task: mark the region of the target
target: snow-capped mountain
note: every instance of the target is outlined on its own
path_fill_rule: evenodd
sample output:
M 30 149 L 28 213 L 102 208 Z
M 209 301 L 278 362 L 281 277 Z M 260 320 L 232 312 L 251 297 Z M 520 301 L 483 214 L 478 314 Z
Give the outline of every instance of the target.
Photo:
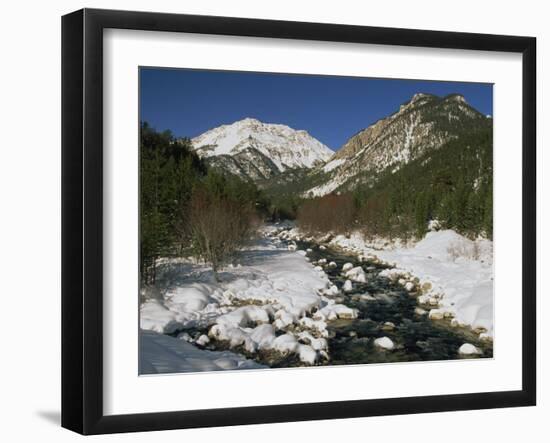
M 207 160 L 209 164 L 227 171 L 256 181 L 270 178 L 291 169 L 310 169 L 322 164 L 332 156 L 333 151 L 303 130 L 295 130 L 285 125 L 265 123 L 252 118 L 246 118 L 228 125 L 223 125 L 210 130 L 192 139 L 192 145 L 199 155 Z
M 451 140 L 458 138 L 462 134 L 473 131 L 477 126 L 491 124 L 491 120 L 470 106 L 462 95 L 454 94 L 441 98 L 434 95 L 419 93 L 413 96 L 411 100 L 401 105 L 397 112 L 380 120 L 351 137 L 331 158 L 326 164 L 313 170 L 310 178 L 314 186 L 308 189 L 305 196 L 321 196 L 339 189 L 350 189 L 361 183 L 373 183 L 382 172 L 388 170 L 394 173 L 404 165 L 432 150 L 438 149 Z

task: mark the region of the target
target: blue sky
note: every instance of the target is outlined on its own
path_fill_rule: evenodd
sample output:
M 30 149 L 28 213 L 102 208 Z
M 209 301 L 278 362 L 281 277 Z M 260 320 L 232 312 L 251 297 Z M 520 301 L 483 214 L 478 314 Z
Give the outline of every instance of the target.
M 281 123 L 296 129 L 303 129 L 335 151 L 339 149 L 349 137 L 378 120 L 394 112 L 417 92 L 430 93 L 441 96 L 453 93 L 461 93 L 470 104 L 484 114 L 492 115 L 493 92 L 491 84 L 323 76 L 173 69 L 140 68 L 140 120 L 148 122 L 158 130 L 170 129 L 177 136 L 194 137 L 214 127 L 250 117 L 269 123 Z

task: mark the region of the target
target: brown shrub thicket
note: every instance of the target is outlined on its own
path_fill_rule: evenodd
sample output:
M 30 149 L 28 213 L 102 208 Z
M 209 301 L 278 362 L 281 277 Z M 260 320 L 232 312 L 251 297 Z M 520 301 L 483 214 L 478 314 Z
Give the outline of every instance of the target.
M 380 194 L 364 200 L 357 214 L 358 222 L 365 237 L 370 238 L 380 235 L 385 236 L 391 234 L 391 225 L 388 216 L 389 210 L 388 208 L 387 195 Z
M 307 232 L 316 233 L 324 232 L 347 233 L 351 231 L 355 222 L 356 211 L 353 196 L 349 194 L 343 195 L 336 195 L 332 194 L 310 200 L 304 201 L 298 211 L 297 221 L 300 228 Z

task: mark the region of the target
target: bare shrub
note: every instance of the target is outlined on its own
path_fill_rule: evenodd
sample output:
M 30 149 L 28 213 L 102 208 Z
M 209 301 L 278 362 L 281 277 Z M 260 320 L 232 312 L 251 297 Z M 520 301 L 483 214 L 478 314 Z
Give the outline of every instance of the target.
M 187 231 L 196 255 L 211 265 L 214 273 L 214 279 L 218 279 L 217 273 L 220 267 L 228 263 L 235 255 L 253 236 L 259 225 L 259 221 L 252 204 L 240 202 L 227 197 L 209 194 L 206 190 L 198 188 L 193 191 L 188 207 L 188 214 Z

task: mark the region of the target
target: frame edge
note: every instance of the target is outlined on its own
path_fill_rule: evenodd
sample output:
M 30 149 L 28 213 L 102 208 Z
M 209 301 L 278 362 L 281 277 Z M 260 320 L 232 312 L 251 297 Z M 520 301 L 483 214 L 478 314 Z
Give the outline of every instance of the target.
M 82 194 L 83 190 L 83 145 L 84 107 L 83 92 L 84 70 L 83 58 L 84 28 L 84 12 L 80 10 L 62 17 L 62 39 L 61 43 L 62 61 L 62 147 L 62 260 L 62 339 L 61 343 L 62 357 L 61 426 L 79 433 L 84 431 L 83 415 L 84 409 L 83 384 L 84 379 L 83 348 L 83 241 L 83 227 L 84 223 Z

